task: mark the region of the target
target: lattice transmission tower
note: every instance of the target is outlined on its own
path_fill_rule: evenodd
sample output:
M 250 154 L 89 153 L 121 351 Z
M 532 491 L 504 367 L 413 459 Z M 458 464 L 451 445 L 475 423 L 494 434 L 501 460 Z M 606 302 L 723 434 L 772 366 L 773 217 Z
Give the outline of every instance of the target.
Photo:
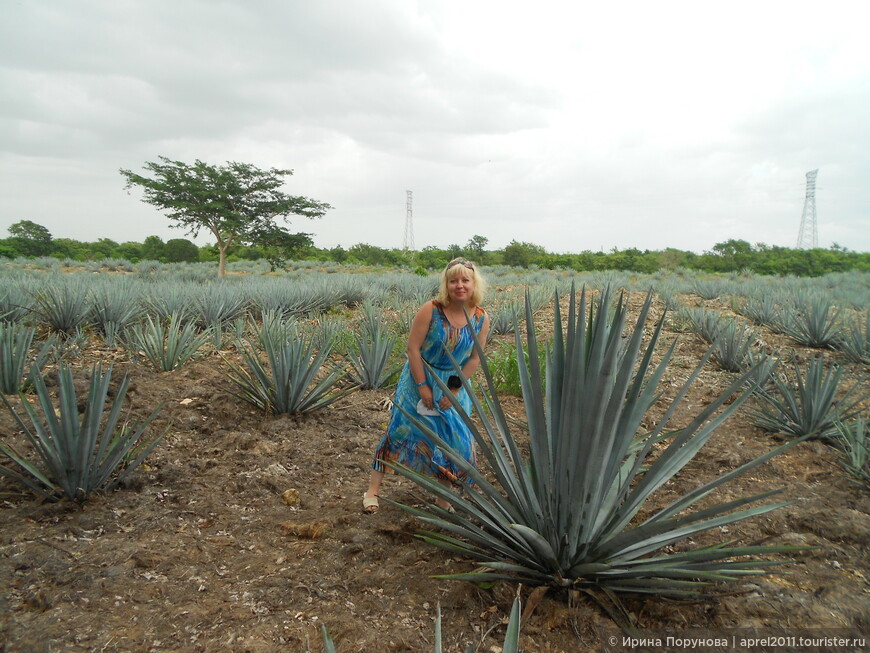
M 818 247 L 818 240 L 815 195 L 815 188 L 818 169 L 806 173 L 806 195 L 797 243 L 797 249 L 814 249 Z
M 406 218 L 403 245 L 403 249 L 406 251 L 414 251 L 413 217 L 412 204 L 412 190 L 406 190 Z

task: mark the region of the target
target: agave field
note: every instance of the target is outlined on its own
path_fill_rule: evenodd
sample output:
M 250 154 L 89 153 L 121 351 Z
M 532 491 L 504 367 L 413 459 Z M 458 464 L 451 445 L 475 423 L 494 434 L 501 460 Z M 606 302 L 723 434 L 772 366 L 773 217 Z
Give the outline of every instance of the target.
M 0 650 L 9 651 L 566 651 L 605 650 L 613 633 L 758 630 L 768 634 L 870 634 L 870 454 L 866 420 L 870 406 L 870 274 L 846 273 L 811 279 L 704 275 L 681 269 L 649 275 L 485 268 L 492 329 L 481 370 L 467 382 L 474 391 L 475 413 L 467 419 L 480 449 L 474 488 L 458 495 L 403 468 L 387 478 L 377 515 L 360 510 L 372 455 L 389 419 L 392 393 L 413 314 L 436 291 L 437 277 L 401 270 L 300 264 L 276 274 L 260 263 L 232 264 L 224 281 L 207 265 L 44 260 L 0 263 Z M 433 505 L 436 494 L 453 504 L 449 511 Z

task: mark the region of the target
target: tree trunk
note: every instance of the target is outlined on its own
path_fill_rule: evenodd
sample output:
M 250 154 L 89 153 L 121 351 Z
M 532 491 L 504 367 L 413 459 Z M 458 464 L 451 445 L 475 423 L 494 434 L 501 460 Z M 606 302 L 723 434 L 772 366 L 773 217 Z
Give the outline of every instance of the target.
M 228 245 L 219 246 L 219 258 L 218 275 L 221 279 L 225 278 L 226 270 L 226 265 L 227 253 Z

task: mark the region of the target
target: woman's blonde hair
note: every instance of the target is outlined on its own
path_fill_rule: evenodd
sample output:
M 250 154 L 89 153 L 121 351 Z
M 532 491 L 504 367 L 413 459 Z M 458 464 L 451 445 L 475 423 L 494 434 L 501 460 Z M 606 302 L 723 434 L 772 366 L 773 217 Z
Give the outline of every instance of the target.
M 484 293 L 486 289 L 486 282 L 474 263 L 465 259 L 458 258 L 449 262 L 441 274 L 440 278 L 439 289 L 436 300 L 445 306 L 450 304 L 450 299 L 447 287 L 449 280 L 463 273 L 470 274 L 474 282 L 474 287 L 468 303 L 470 307 L 478 307 L 482 301 Z

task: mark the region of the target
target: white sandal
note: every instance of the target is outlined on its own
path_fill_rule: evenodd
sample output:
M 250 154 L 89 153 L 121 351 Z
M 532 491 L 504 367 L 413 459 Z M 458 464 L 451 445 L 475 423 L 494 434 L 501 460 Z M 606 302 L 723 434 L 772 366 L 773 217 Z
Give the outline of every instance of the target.
M 376 513 L 379 509 L 379 503 L 378 496 L 369 497 L 364 494 L 362 502 L 363 506 L 363 511 L 368 514 L 372 514 Z

